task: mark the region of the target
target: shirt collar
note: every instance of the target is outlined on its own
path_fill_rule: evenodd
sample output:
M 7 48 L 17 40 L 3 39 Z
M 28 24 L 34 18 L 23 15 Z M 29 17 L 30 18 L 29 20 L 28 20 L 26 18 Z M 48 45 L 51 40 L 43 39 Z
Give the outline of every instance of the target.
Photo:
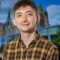
M 39 40 L 40 36 L 37 32 L 35 35 L 35 39 L 28 45 L 30 45 L 35 43 Z M 19 35 L 18 42 L 18 43 L 23 44 L 24 44 L 23 41 L 22 39 L 21 41 L 21 35 Z

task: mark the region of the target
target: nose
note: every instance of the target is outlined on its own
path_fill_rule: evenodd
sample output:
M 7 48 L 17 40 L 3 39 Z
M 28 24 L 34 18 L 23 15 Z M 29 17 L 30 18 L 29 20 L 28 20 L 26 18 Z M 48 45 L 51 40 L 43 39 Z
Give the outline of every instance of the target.
M 27 22 L 26 21 L 28 20 L 27 15 L 24 15 L 23 17 L 23 21 Z

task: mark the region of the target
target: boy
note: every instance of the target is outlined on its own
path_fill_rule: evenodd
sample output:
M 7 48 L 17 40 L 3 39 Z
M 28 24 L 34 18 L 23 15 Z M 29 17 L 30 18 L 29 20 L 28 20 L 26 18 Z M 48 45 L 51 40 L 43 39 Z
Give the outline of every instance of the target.
M 3 60 L 58 60 L 58 51 L 56 47 L 51 43 L 47 40 L 42 38 L 37 34 L 39 33 L 36 33 L 36 27 L 39 21 L 40 21 L 40 17 L 37 13 L 37 11 L 36 13 L 37 9 L 34 3 L 30 0 L 20 0 L 22 1 L 18 1 L 15 5 L 13 9 L 14 13 L 14 17 L 13 24 L 18 28 L 20 32 L 20 36 L 6 45 L 4 48 L 2 59 Z

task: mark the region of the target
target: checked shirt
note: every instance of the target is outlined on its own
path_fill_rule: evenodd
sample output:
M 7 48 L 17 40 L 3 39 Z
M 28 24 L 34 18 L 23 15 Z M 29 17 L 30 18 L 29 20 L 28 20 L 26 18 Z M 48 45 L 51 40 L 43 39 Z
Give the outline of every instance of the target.
M 59 60 L 58 55 L 58 50 L 56 46 L 47 40 L 43 38 L 41 38 L 37 33 L 35 39 L 36 40 L 34 40 L 30 43 L 28 48 L 27 49 L 24 43 L 21 39 L 20 37 L 19 37 L 7 44 L 4 48 L 2 59 L 3 60 Z M 28 42 L 27 41 L 27 43 L 28 43 Z

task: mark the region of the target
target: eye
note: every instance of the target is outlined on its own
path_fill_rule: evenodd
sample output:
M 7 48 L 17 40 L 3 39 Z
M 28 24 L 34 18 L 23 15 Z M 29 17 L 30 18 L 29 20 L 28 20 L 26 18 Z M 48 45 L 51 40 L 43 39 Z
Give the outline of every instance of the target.
M 17 17 L 21 17 L 23 15 L 17 15 Z
M 30 16 L 34 15 L 32 13 L 28 13 L 29 17 Z

